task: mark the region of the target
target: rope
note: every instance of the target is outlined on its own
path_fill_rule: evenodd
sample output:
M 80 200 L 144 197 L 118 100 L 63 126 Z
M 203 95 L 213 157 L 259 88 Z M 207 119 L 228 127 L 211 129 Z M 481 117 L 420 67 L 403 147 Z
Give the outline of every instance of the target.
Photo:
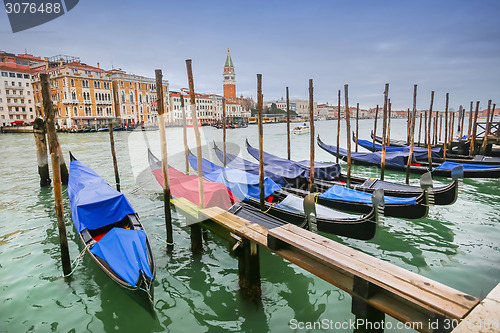
M 267 213 L 275 204 L 276 203 L 272 203 L 267 210 L 263 211 L 263 213 Z
M 75 259 L 72 263 L 72 267 L 73 265 L 74 267 L 72 271 L 66 275 L 63 274 L 63 277 L 68 277 L 72 275 L 75 272 L 83 258 L 86 252 L 93 244 L 94 243 L 91 243 L 85 246 L 85 247 Z

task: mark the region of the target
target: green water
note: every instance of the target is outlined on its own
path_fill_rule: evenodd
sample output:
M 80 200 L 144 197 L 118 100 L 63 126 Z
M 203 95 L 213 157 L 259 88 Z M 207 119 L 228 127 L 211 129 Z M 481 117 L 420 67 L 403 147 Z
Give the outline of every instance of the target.
M 326 319 L 341 322 L 352 320 L 350 296 L 316 277 L 265 250 L 261 250 L 262 302 L 259 306 L 243 300 L 239 294 L 237 263 L 226 242 L 211 234 L 200 257 L 191 256 L 188 231 L 180 227 L 181 217 L 174 212 L 174 252 L 167 254 L 163 240 L 165 236 L 161 190 L 147 170 L 146 147 L 150 146 L 159 156 L 159 133 L 151 132 L 115 132 L 117 153 L 123 191 L 139 214 L 152 243 L 157 265 L 155 288 L 156 318 L 145 311 L 103 273 L 86 254 L 69 281 L 62 278 L 58 236 L 51 189 L 40 189 L 33 134 L 0 134 L 1 170 L 0 194 L 0 332 L 203 332 L 290 332 L 289 320 L 312 322 Z M 500 280 L 500 231 L 499 227 L 500 205 L 499 180 L 478 179 L 462 181 L 457 202 L 450 206 L 431 207 L 428 218 L 417 220 L 385 218 L 372 241 L 360 241 L 324 234 L 329 238 L 478 297 L 484 297 Z M 114 180 L 108 133 L 58 134 L 68 163 L 67 151 L 71 150 L 79 160 L 93 168 L 112 185 Z M 284 123 L 264 125 L 266 150 L 286 157 L 286 132 Z M 167 135 L 170 163 L 183 170 L 181 128 L 168 128 Z M 71 258 L 76 258 L 82 249 L 71 220 L 67 191 L 63 186 L 64 205 Z M 257 126 L 251 126 L 245 129 L 228 130 L 228 141 L 243 146 L 245 137 L 257 147 Z M 292 136 L 292 159 L 306 159 L 309 155 L 308 135 Z M 334 144 L 336 136 L 335 121 L 317 122 L 316 131 L 326 143 Z M 406 127 L 404 120 L 392 120 L 393 138 L 404 138 Z M 204 127 L 202 133 L 206 141 L 221 140 L 222 130 Z M 360 124 L 360 138 L 368 138 L 373 120 L 362 120 Z M 374 177 L 380 172 L 376 169 L 354 167 L 354 174 Z M 330 161 L 335 159 L 316 146 L 317 160 Z M 386 179 L 404 182 L 404 174 L 388 171 Z M 194 136 L 190 128 L 189 145 L 195 146 Z M 436 186 L 447 183 L 448 179 L 435 179 Z M 411 183 L 418 184 L 418 179 L 414 176 Z

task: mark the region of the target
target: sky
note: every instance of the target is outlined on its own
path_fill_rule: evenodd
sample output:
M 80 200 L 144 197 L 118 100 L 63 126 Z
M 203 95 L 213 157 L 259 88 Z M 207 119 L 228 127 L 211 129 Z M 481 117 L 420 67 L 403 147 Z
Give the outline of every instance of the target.
M 409 1 L 400 0 L 286 1 L 229 1 L 209 0 L 173 1 L 81 0 L 75 8 L 59 18 L 28 30 L 12 33 L 6 13 L 0 10 L 0 50 L 16 53 L 29 53 L 41 57 L 63 54 L 80 57 L 83 62 L 106 69 L 121 68 L 130 73 L 152 77 L 156 68 L 162 69 L 172 91 L 188 86 L 185 59 L 192 59 L 196 91 L 222 94 L 222 73 L 228 47 L 235 66 L 237 95 L 256 98 L 256 73 L 262 73 L 264 101 L 285 97 L 285 87 L 289 86 L 291 98 L 308 99 L 308 79 L 314 79 L 314 99 L 320 103 L 337 104 L 338 89 L 342 91 L 342 106 L 344 102 L 344 84 L 349 85 L 349 105 L 365 108 L 383 105 L 384 84 L 390 83 L 389 94 L 393 109 L 411 109 L 414 83 L 418 85 L 417 109 L 429 109 L 431 91 L 435 91 L 434 110 L 444 110 L 446 92 L 450 94 L 450 108 L 457 110 L 460 104 L 469 107 L 471 101 L 481 101 L 481 108 L 485 108 L 489 99 L 500 103 L 500 0 L 431 0 Z

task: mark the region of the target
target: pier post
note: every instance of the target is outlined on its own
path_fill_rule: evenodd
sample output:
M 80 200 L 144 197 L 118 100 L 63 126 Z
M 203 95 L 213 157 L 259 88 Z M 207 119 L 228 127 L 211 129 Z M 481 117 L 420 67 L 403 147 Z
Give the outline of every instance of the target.
M 431 91 L 431 99 L 429 113 L 428 127 L 427 134 L 428 135 L 427 140 L 428 156 L 428 160 L 429 168 L 432 169 L 432 155 L 431 151 L 432 139 L 431 135 L 432 115 L 432 111 L 434 99 L 434 91 Z
M 351 170 L 351 139 L 350 134 L 351 136 L 350 117 L 350 112 L 348 100 L 348 86 L 346 83 L 344 86 L 345 103 L 346 113 L 346 121 L 347 153 L 347 175 L 346 184 L 347 188 L 350 188 Z
M 374 122 L 373 139 L 372 137 L 373 146 L 373 150 L 375 150 L 375 144 L 376 140 L 375 139 L 377 132 L 377 123 L 379 110 L 379 106 L 377 103 L 376 109 Z
M 450 136 L 449 140 L 450 144 L 450 148 L 451 150 L 452 141 L 453 143 L 454 132 L 455 114 L 455 112 L 452 112 L 451 117 L 451 123 L 449 135 Z
M 199 197 L 200 205 L 203 209 L 205 207 L 204 196 L 204 188 L 202 168 L 202 155 L 201 140 L 197 117 L 196 102 L 194 83 L 192 68 L 192 60 L 187 58 L 186 63 L 188 79 L 190 95 L 191 112 L 191 116 L 193 127 L 195 134 L 196 143 L 197 149 L 197 169 L 199 189 Z M 198 236 L 198 235 L 202 233 L 200 224 L 196 224 L 191 226 L 191 233 L 197 237 L 193 246 L 195 246 L 195 250 L 193 252 L 202 252 L 201 241 Z M 203 232 L 203 237 L 207 238 L 208 234 Z M 199 241 L 199 244 L 195 243 Z
M 367 304 L 366 300 L 371 297 L 378 287 L 371 283 L 357 276 L 354 276 L 351 312 L 356 316 L 356 323 L 360 322 L 363 324 L 356 327 L 353 332 L 358 333 L 370 332 L 371 333 L 384 333 L 384 328 L 383 322 L 385 319 L 385 313 Z
M 410 150 L 407 163 L 406 170 L 406 184 L 409 184 L 409 177 L 412 158 L 413 154 L 414 146 L 414 135 L 415 127 L 416 111 L 417 113 L 416 106 L 417 90 L 417 86 L 415 83 L 414 87 L 413 96 L 413 108 L 411 117 L 410 136 L 409 135 L 410 141 Z
M 260 207 L 261 211 L 265 211 L 265 199 L 264 176 L 263 151 L 263 125 L 262 121 L 263 107 L 262 82 L 262 74 L 257 74 L 257 97 L 258 119 L 258 125 L 259 147 L 259 187 Z
M 240 289 L 244 298 L 248 299 L 254 302 L 258 302 L 261 297 L 260 261 L 259 258 L 259 248 L 257 244 L 245 238 L 242 238 L 242 242 L 236 250 L 238 258 L 239 282 Z
M 465 108 L 462 107 L 462 105 L 460 105 L 461 113 L 460 131 L 460 139 L 461 141 L 463 136 L 463 132 L 465 113 Z
M 427 111 L 424 111 L 424 145 L 427 146 L 428 142 L 428 132 L 427 134 L 428 126 L 427 115 Z
M 113 123 L 109 122 L 108 126 L 109 130 L 110 142 L 110 146 L 113 162 L 114 172 L 115 176 L 116 188 L 120 193 L 120 180 L 116 155 L 115 150 L 114 136 L 113 127 Z
M 337 131 L 337 142 L 336 159 L 336 163 L 339 163 L 339 155 L 340 137 L 340 128 L 341 110 L 341 101 L 340 97 L 341 93 L 341 90 L 338 90 L 338 112 Z
M 287 152 L 288 160 L 292 159 L 291 158 L 290 135 L 290 114 L 289 95 L 289 89 L 290 88 L 286 87 L 286 95 L 287 115 Z
M 187 137 L 187 123 L 185 107 L 184 102 L 184 98 L 182 94 L 182 92 L 180 92 L 181 111 L 182 113 L 183 134 L 184 151 L 185 155 L 185 173 L 188 174 L 189 172 L 189 154 L 188 150 L 189 150 L 188 146 Z
M 312 194 L 315 190 L 314 179 L 315 174 L 314 169 L 315 147 L 314 126 L 314 113 L 313 90 L 313 79 L 309 79 L 309 107 L 310 129 L 310 186 L 309 190 Z
M 166 241 L 168 250 L 173 250 L 173 237 L 172 222 L 170 202 L 171 195 L 170 190 L 168 170 L 167 147 L 165 129 L 165 119 L 163 98 L 162 73 L 161 69 L 155 70 L 157 103 L 157 107 L 159 119 L 159 128 L 162 164 L 162 170 L 164 182 L 163 190 L 164 200 L 164 208 L 166 231 L 167 238 Z
M 34 122 L 33 127 L 33 131 L 35 139 L 36 146 L 38 167 L 38 171 L 40 178 L 40 184 L 42 187 L 50 185 L 51 181 L 50 177 L 50 173 L 48 163 L 48 157 L 46 136 L 45 123 L 42 118 L 37 117 Z
M 61 165 L 59 159 L 60 144 L 59 143 L 55 126 L 55 113 L 53 109 L 53 105 L 51 100 L 49 84 L 49 74 L 40 74 L 43 106 L 46 118 L 46 124 L 48 143 L 51 157 L 53 177 L 53 181 L 55 204 L 55 208 L 59 233 L 59 237 L 61 254 L 61 259 L 64 275 L 70 274 L 71 270 L 71 265 L 64 216 L 62 198 L 62 192 Z

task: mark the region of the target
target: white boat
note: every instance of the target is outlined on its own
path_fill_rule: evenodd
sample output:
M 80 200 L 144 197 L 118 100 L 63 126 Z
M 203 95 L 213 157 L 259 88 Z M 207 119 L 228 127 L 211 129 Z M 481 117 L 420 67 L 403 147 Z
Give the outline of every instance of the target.
M 300 135 L 301 134 L 305 134 L 310 132 L 310 130 L 308 126 L 304 124 L 303 126 L 299 126 L 292 129 L 291 133 Z

